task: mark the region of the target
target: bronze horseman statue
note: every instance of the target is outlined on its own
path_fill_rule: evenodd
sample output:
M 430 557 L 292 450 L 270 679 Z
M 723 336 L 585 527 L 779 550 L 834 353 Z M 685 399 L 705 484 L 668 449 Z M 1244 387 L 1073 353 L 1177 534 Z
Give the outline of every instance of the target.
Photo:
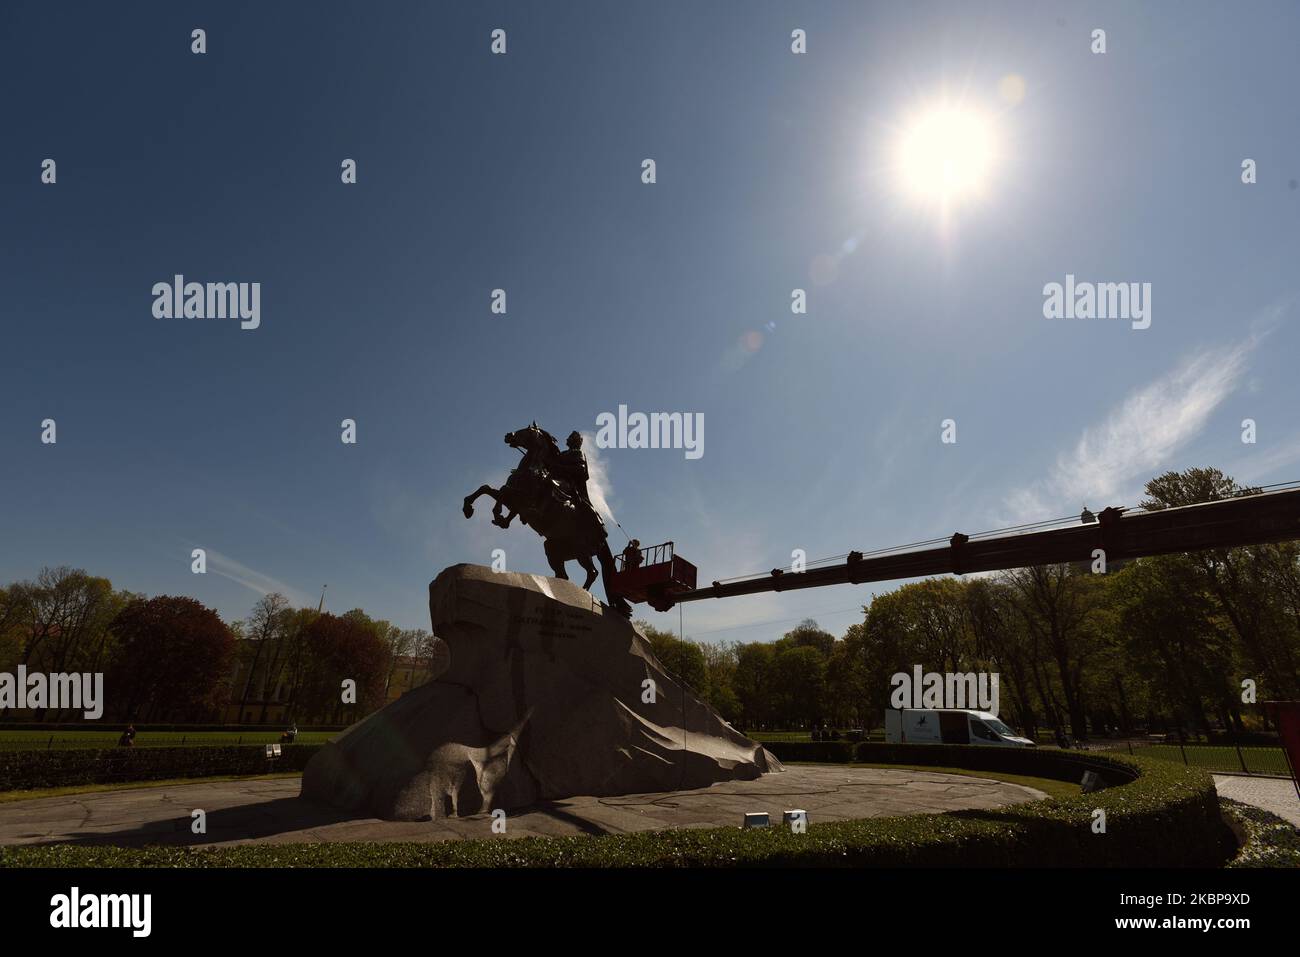
M 524 456 L 500 490 L 485 484 L 464 499 L 463 513 L 471 518 L 475 499 L 485 494 L 494 498 L 493 523 L 507 529 L 516 516 L 543 537 L 546 556 L 557 578 L 568 579 L 564 564 L 575 559 L 588 574 L 582 587 L 589 590 L 598 573 L 591 558 L 599 559 L 609 605 L 625 617 L 632 616 L 629 603 L 611 588 L 615 570 L 614 559 L 608 544 L 605 523 L 592 505 L 587 492 L 588 466 L 581 449 L 582 437 L 576 430 L 567 437 L 567 449 L 561 453 L 555 438 L 532 422 L 530 426 L 505 435 L 506 444 L 522 452 Z

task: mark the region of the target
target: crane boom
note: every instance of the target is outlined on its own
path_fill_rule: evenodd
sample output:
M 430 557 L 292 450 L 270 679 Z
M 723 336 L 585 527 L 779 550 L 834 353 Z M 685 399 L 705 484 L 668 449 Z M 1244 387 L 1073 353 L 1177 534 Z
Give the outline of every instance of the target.
M 1152 511 L 1105 508 L 1094 521 L 1061 528 L 972 538 L 956 532 L 945 546 L 898 552 L 869 557 L 853 551 L 844 563 L 798 572 L 773 570 L 772 574 L 721 583 L 665 597 L 672 603 L 844 584 L 895 580 L 949 573 L 962 574 L 1060 563 L 1093 562 L 1095 549 L 1103 550 L 1106 562 L 1173 553 L 1235 547 L 1300 539 L 1300 489 L 1287 489 Z

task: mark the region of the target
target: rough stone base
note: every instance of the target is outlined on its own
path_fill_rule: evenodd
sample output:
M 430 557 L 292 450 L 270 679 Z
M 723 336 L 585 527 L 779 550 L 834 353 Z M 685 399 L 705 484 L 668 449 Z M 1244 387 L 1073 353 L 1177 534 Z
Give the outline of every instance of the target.
M 443 571 L 430 586 L 431 627 L 449 650 L 443 673 L 345 731 L 307 764 L 301 797 L 392 821 L 471 815 L 489 809 L 509 809 L 579 795 L 603 796 L 701 788 L 722 781 L 752 779 L 783 768 L 773 755 L 735 730 L 664 671 L 643 635 L 572 582 L 461 564 Z

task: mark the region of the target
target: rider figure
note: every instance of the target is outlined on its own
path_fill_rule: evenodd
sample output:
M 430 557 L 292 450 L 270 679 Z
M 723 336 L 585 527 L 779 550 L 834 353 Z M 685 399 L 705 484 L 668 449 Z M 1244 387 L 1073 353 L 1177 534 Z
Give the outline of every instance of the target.
M 567 449 L 558 455 L 553 474 L 564 486 L 576 503 L 591 505 L 587 489 L 587 483 L 589 479 L 589 470 L 585 456 L 581 450 L 583 438 L 579 432 L 572 431 L 566 441 Z

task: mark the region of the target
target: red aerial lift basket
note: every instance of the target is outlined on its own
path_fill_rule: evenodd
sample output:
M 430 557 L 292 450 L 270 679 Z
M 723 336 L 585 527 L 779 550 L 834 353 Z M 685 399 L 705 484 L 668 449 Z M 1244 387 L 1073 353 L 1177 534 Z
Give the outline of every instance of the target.
M 674 605 L 670 596 L 695 590 L 698 571 L 694 565 L 674 554 L 672 541 L 640 549 L 642 563 L 636 567 L 628 567 L 625 554 L 618 555 L 615 560 L 616 570 L 611 590 L 634 602 L 647 602 L 658 611 L 667 611 Z

